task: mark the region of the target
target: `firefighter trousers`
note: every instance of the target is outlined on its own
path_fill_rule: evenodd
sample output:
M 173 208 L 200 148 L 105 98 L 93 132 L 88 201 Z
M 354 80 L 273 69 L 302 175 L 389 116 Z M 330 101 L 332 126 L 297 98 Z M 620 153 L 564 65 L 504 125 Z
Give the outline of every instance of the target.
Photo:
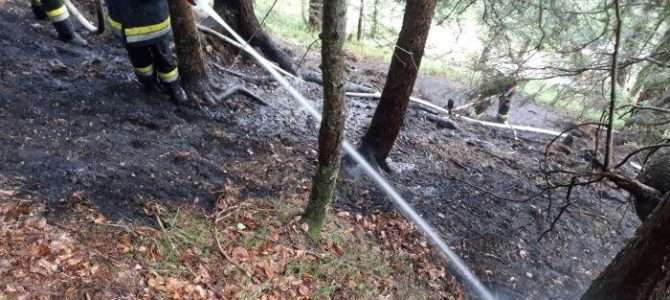
M 43 19 L 47 18 L 51 21 L 55 23 L 65 21 L 69 16 L 69 12 L 61 0 L 31 0 L 31 4 L 33 11 L 38 19 Z
M 132 45 L 126 46 L 131 63 L 140 82 L 154 81 L 156 77 L 161 83 L 170 83 L 175 82 L 178 78 L 178 72 L 176 60 L 170 48 L 170 40 L 166 38 L 159 41 L 153 44 L 134 47 Z

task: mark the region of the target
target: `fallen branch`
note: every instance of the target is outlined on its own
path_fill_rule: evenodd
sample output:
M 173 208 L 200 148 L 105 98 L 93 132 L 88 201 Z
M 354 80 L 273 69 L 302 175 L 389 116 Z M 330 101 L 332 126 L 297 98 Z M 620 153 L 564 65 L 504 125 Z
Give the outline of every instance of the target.
M 366 93 L 374 93 L 378 92 L 376 89 L 364 86 L 363 85 L 350 82 L 345 82 L 345 92 Z M 324 85 L 321 73 L 310 71 L 305 71 L 300 73 L 300 75 L 305 81 L 319 84 L 320 85 Z
M 251 55 L 250 51 L 239 43 L 232 39 L 210 28 L 203 25 L 198 24 L 197 27 L 202 32 L 209 34 L 234 46 Z M 302 79 L 279 67 L 272 62 L 265 58 L 261 57 L 264 61 L 268 63 L 272 68 L 279 72 L 283 75 L 293 79 L 302 80 Z
M 251 81 L 258 83 L 263 83 L 275 80 L 270 76 L 256 77 L 247 75 L 230 69 L 224 67 L 219 64 L 215 63 L 211 64 L 217 69 L 223 72 L 228 73 L 246 80 Z
M 453 121 L 448 118 L 436 116 L 428 114 L 424 114 L 425 118 L 430 121 L 436 123 L 436 124 L 438 128 L 442 128 L 456 130 L 460 131 L 461 130 Z

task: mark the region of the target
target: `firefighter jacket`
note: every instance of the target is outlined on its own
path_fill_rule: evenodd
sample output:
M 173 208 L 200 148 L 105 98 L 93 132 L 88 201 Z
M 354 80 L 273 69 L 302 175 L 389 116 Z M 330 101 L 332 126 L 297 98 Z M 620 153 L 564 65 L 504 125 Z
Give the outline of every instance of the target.
M 127 47 L 140 47 L 155 44 L 163 39 L 170 39 L 171 30 L 168 0 L 106 0 L 109 12 L 109 23 L 115 34 L 120 37 Z

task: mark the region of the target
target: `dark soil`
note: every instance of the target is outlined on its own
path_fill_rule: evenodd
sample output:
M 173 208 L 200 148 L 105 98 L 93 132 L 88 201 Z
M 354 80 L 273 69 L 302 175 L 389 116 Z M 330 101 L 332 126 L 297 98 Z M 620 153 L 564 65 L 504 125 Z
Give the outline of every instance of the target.
M 49 25 L 33 19 L 26 1 L 10 0 L 0 10 L 0 142 L 0 188 L 19 187 L 27 195 L 39 195 L 56 214 L 67 212 L 68 201 L 81 194 L 111 218 L 148 222 L 142 210 L 143 202 L 156 200 L 211 208 L 216 192 L 230 182 L 246 187 L 241 194 L 278 202 L 280 195 L 308 190 L 316 156 L 316 122 L 305 114 L 275 83 L 254 84 L 229 75 L 213 74 L 222 86 L 243 84 L 271 104 L 263 107 L 240 95 L 207 112 L 173 105 L 164 95 L 147 95 L 139 90 L 124 50 L 110 37 L 88 37 L 91 46 L 84 48 L 61 43 Z M 564 190 L 524 200 L 540 191 L 543 180 L 539 168 L 548 136 L 520 133 L 521 140 L 516 143 L 510 130 L 493 129 L 458 122 L 461 130 L 441 129 L 424 117 L 427 112 L 411 107 L 405 127 L 391 157 L 398 172 L 388 178 L 487 284 L 515 299 L 576 299 L 611 259 L 639 224 L 626 201 L 626 194 L 603 185 L 575 189 L 573 202 L 552 232 L 538 242 L 563 204 Z M 390 209 L 393 205 L 369 182 L 346 171 L 339 185 L 335 207 L 362 213 Z M 510 121 L 554 129 L 567 122 L 564 116 L 546 107 L 530 104 L 515 108 Z M 348 110 L 347 135 L 352 142 L 361 136 L 372 115 L 376 102 L 364 99 L 350 99 Z M 442 95 L 462 96 L 463 88 L 445 79 L 431 78 L 419 81 L 435 87 L 433 91 L 420 91 L 438 102 Z M 574 146 L 570 154 L 553 153 L 551 165 L 577 166 L 587 164 L 581 148 Z M 366 79 L 378 86 L 385 66 L 365 67 L 354 68 L 351 78 Z M 231 67 L 253 75 L 262 74 L 257 67 L 242 57 Z M 295 83 L 310 99 L 320 99 L 321 88 L 315 84 Z M 223 63 L 214 52 L 210 52 L 210 59 Z

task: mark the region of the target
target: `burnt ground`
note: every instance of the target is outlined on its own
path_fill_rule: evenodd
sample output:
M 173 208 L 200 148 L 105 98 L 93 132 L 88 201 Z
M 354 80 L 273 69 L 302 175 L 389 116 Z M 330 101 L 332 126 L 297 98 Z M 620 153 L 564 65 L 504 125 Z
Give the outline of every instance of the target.
M 50 25 L 33 20 L 26 1 L 9 0 L 0 11 L 0 156 L 0 188 L 20 188 L 25 195 L 45 200 L 56 221 L 60 213 L 66 213 L 70 199 L 84 197 L 110 218 L 146 222 L 141 206 L 147 201 L 160 201 L 211 208 L 217 191 L 232 183 L 243 187 L 242 195 L 278 202 L 282 194 L 303 192 L 309 188 L 316 155 L 316 124 L 278 86 L 270 82 L 259 84 L 216 73 L 214 80 L 225 86 L 244 84 L 271 104 L 263 107 L 243 97 L 232 98 L 208 113 L 174 105 L 164 96 L 143 94 L 135 81 L 124 51 L 111 37 L 88 37 L 91 46 L 82 48 L 56 41 Z M 573 202 L 550 234 L 537 241 L 559 211 L 565 190 L 555 191 L 553 204 L 548 194 L 525 201 L 544 185 L 539 167 L 549 137 L 520 132 L 521 141 L 515 142 L 509 130 L 492 129 L 458 122 L 461 130 L 441 129 L 425 118 L 426 112 L 412 107 L 391 159 L 399 172 L 387 178 L 442 235 L 486 283 L 516 299 L 576 299 L 619 249 L 639 224 L 626 202 L 626 195 L 605 185 L 575 189 Z M 390 210 L 393 205 L 368 181 L 344 171 L 334 205 L 339 209 L 365 213 Z M 532 104 L 515 108 L 510 121 L 556 128 L 567 122 L 564 116 L 548 108 Z M 374 111 L 375 101 L 351 98 L 348 105 L 347 137 L 354 141 L 361 136 Z M 431 78 L 421 80 L 434 88 L 420 91 L 434 99 L 450 93 L 459 96 L 463 88 L 445 79 Z M 552 166 L 578 166 L 586 164 L 584 150 L 576 146 L 567 154 L 556 151 L 550 159 Z M 368 79 L 378 85 L 383 68 L 362 64 L 351 78 Z M 320 99 L 320 86 L 307 83 L 295 83 L 311 99 Z M 252 74 L 260 74 L 259 68 L 242 58 L 230 67 Z M 210 59 L 224 63 L 211 51 Z

